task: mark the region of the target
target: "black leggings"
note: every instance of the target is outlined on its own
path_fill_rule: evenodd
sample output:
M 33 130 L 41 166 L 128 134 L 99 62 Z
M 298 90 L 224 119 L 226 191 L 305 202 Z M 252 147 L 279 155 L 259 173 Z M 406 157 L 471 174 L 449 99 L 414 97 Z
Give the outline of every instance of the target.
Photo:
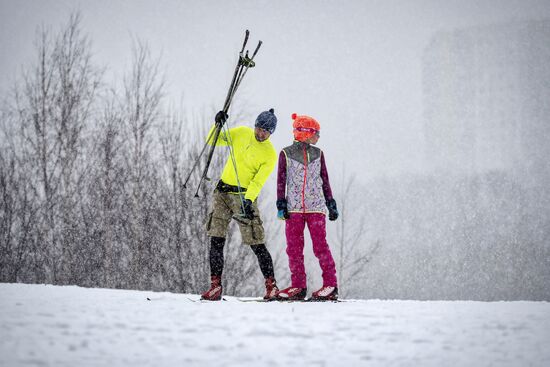
M 212 276 L 221 276 L 223 272 L 224 260 L 223 250 L 225 242 L 225 238 L 217 237 L 211 237 L 210 252 L 210 267 Z M 273 277 L 274 275 L 273 264 L 271 256 L 264 243 L 259 245 L 252 245 L 250 247 L 258 259 L 259 265 L 264 278 Z

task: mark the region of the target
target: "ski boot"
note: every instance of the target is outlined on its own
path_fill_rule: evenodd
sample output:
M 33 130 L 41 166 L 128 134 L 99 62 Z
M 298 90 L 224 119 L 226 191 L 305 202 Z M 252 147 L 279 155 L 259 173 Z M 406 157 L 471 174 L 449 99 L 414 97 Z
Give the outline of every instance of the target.
M 312 293 L 311 301 L 336 301 L 338 298 L 338 288 L 333 286 L 323 286 L 323 287 L 316 291 Z
M 282 301 L 287 301 L 304 300 L 306 296 L 307 292 L 307 288 L 288 287 L 282 290 L 277 293 L 277 300 Z
M 279 290 L 276 284 L 276 280 L 273 277 L 269 277 L 265 279 L 266 294 L 262 297 L 266 300 L 271 301 L 277 299 L 277 295 L 279 291 Z
M 211 276 L 211 286 L 209 290 L 205 292 L 201 295 L 201 300 L 216 301 L 217 301 L 221 300 L 223 288 L 221 282 L 221 277 L 219 276 Z

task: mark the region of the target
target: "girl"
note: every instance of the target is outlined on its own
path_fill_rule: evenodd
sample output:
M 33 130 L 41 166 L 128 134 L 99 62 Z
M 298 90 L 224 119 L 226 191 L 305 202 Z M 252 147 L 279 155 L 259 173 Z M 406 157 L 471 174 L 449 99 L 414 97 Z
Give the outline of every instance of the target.
M 332 194 L 323 152 L 318 148 L 314 146 L 320 138 L 320 124 L 313 118 L 308 116 L 292 114 L 295 142 L 280 152 L 277 182 L 277 199 L 278 218 L 286 221 L 287 252 L 289 259 L 289 264 L 291 275 L 291 286 L 278 292 L 277 299 L 282 300 L 298 300 L 305 299 L 307 288 L 303 251 L 304 247 L 304 230 L 307 223 L 313 245 L 313 252 L 318 259 L 322 270 L 323 287 L 312 294 L 311 300 L 337 300 L 338 293 L 335 264 L 326 237 L 325 204 L 329 212 L 329 220 L 336 220 L 338 216 L 337 206 Z

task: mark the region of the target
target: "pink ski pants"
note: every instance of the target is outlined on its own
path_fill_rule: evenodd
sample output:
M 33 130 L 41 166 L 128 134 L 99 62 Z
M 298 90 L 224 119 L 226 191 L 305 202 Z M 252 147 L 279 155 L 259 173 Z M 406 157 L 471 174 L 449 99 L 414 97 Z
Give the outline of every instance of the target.
M 291 274 L 291 281 L 292 287 L 303 288 L 307 288 L 303 249 L 304 251 L 304 232 L 306 223 L 312 240 L 314 254 L 318 259 L 322 272 L 323 286 L 337 286 L 337 282 L 335 264 L 328 244 L 326 240 L 326 228 L 325 215 L 321 213 L 290 213 L 290 218 L 286 220 L 286 230 L 287 247 L 286 251 L 289 259 L 289 266 Z

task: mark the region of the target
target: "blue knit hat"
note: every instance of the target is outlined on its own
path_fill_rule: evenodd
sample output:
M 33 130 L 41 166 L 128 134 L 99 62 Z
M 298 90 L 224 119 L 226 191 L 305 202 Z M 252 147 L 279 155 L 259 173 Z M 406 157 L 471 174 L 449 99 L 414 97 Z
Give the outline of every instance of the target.
M 265 111 L 259 114 L 257 118 L 255 123 L 255 127 L 258 127 L 263 129 L 267 131 L 271 134 L 273 134 L 276 128 L 277 124 L 277 119 L 274 113 L 274 109 L 272 107 L 269 111 Z

